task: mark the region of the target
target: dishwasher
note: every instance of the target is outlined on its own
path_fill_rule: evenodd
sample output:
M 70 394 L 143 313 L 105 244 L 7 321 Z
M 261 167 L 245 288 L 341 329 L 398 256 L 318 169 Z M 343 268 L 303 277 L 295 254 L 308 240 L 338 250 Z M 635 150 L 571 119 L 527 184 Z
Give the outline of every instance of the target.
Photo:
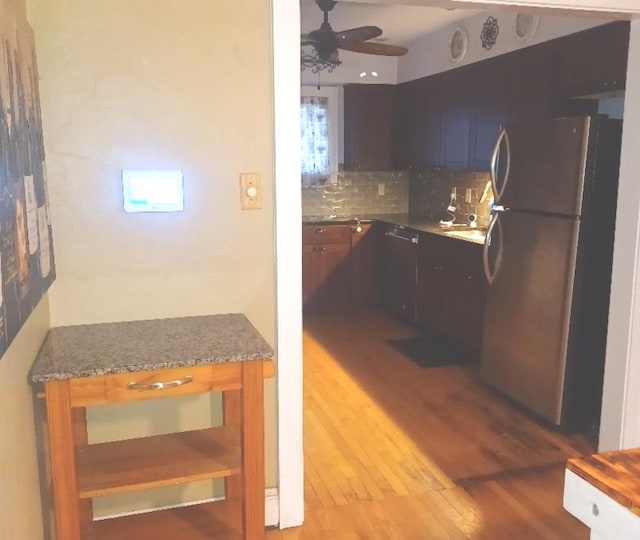
M 417 281 L 418 251 L 419 233 L 398 226 L 394 226 L 385 231 L 383 245 L 383 299 L 386 310 L 394 316 L 411 324 L 417 324 Z

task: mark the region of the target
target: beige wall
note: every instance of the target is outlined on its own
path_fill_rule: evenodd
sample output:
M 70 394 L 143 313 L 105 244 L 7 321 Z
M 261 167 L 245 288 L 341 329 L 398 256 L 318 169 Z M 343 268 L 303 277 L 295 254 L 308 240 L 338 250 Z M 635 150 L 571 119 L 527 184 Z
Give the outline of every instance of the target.
M 35 431 L 32 389 L 28 382 L 28 373 L 49 328 L 49 300 L 46 294 L 25 323 L 5 353 L 0 359 L 0 525 L 1 529 L 0 538 L 27 540 L 41 540 L 43 536 L 40 484 L 38 462 L 38 453 Z M 24 10 L 24 1 L 16 0 L 15 5 L 20 9 Z
M 0 510 L 1 538 L 21 540 L 40 540 L 43 536 L 35 429 L 32 391 L 27 379 L 29 370 L 49 328 L 49 302 L 46 294 L 0 360 Z
M 271 73 L 270 2 L 263 0 L 189 0 L 185 2 L 129 0 L 68 2 L 64 0 L 29 0 L 28 8 L 36 36 L 58 276 L 50 294 L 52 325 L 167 317 L 243 311 L 270 343 L 274 343 L 273 128 Z M 177 402 L 98 408 L 90 411 L 90 436 L 93 441 L 198 427 L 218 418 L 217 400 L 190 399 Z M 186 209 L 180 214 L 127 214 L 123 212 L 120 175 L 122 168 L 184 169 Z M 238 182 L 239 171 L 260 171 L 264 185 L 263 210 L 241 212 Z M 271 380 L 267 386 L 267 486 L 276 484 L 275 397 Z M 135 504 L 107 504 L 98 508 L 98 514 L 172 502 L 170 495 L 163 495 L 147 502 L 144 496 L 135 497 Z

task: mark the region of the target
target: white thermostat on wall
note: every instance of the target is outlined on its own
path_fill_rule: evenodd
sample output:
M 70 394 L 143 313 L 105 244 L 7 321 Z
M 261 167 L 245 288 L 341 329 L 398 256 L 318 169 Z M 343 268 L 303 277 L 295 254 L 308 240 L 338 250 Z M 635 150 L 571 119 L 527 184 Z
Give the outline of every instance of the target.
M 184 206 L 183 172 L 179 170 L 123 170 L 122 174 L 124 202 L 124 210 L 129 213 L 140 212 L 171 212 L 182 211 Z

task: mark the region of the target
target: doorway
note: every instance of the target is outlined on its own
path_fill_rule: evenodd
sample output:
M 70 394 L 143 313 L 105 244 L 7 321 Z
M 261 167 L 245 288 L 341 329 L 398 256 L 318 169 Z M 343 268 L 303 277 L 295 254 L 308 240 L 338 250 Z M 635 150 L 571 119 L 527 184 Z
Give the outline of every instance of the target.
M 299 33 L 299 5 L 297 0 L 274 0 L 274 51 L 276 130 L 276 182 L 278 255 L 278 348 L 281 376 L 279 380 L 280 470 L 280 522 L 283 527 L 299 524 L 303 518 L 302 493 L 302 381 L 300 337 L 302 325 L 300 305 L 301 276 L 299 266 L 290 263 L 301 259 L 300 222 L 298 136 L 299 70 L 297 52 Z M 636 415 L 639 407 L 628 404 L 628 381 L 640 367 L 639 354 L 631 355 L 639 345 L 632 342 L 631 337 L 639 324 L 634 321 L 633 315 L 637 301 L 633 293 L 637 266 L 636 256 L 638 241 L 638 209 L 640 205 L 640 193 L 634 181 L 637 169 L 633 156 L 633 141 L 640 128 L 640 98 L 640 86 L 630 80 L 627 89 L 628 99 L 633 106 L 627 106 L 619 195 L 617 246 L 614 264 L 611 317 L 605 384 L 603 439 L 605 448 L 629 446 L 637 442 L 640 435 Z M 632 50 L 628 73 L 634 73 L 633 67 L 640 62 Z M 640 32 L 640 28 L 632 22 L 632 37 Z

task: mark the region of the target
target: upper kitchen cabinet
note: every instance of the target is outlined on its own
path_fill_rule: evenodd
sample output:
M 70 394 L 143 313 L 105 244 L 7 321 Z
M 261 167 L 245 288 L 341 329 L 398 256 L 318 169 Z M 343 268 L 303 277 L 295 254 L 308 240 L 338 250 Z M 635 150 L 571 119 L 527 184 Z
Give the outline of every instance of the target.
M 506 56 L 492 59 L 472 65 L 469 76 L 474 81 L 471 111 L 471 124 L 469 154 L 469 169 L 479 171 L 488 171 L 496 141 L 504 124 L 508 121 L 512 104 L 513 70 L 510 64 L 510 58 Z
M 526 122 L 556 117 L 559 106 L 559 92 L 560 64 L 557 57 L 557 46 L 555 40 L 530 47 L 525 48 L 505 56 L 505 62 L 510 62 L 512 66 L 513 82 L 512 108 L 510 112 L 510 121 L 517 122 Z
M 629 21 L 619 21 L 568 36 L 557 41 L 562 65 L 562 72 L 561 93 L 563 98 L 607 93 L 620 91 L 625 89 L 629 36 Z
M 399 85 L 394 88 L 395 96 L 394 146 L 395 164 L 398 169 L 405 170 L 411 170 L 416 164 L 416 156 L 419 152 L 416 148 L 420 124 L 418 120 L 418 116 L 421 109 L 419 97 L 418 86 L 419 81 L 414 81 Z
M 469 168 L 469 151 L 471 122 L 472 88 L 469 84 L 469 69 L 463 68 L 447 72 L 439 76 L 442 81 L 440 87 L 442 119 L 442 131 L 441 166 L 449 170 L 463 170 Z
M 390 170 L 394 168 L 394 144 L 393 137 L 395 117 L 394 104 L 394 87 L 390 85 L 375 85 L 353 84 L 344 86 L 344 169 L 351 171 L 369 171 Z
M 436 79 L 432 77 L 413 81 L 399 85 L 396 89 L 396 118 L 394 139 L 395 143 L 395 160 L 398 169 L 409 170 L 417 168 L 438 167 L 443 167 L 443 105 L 442 92 Z

